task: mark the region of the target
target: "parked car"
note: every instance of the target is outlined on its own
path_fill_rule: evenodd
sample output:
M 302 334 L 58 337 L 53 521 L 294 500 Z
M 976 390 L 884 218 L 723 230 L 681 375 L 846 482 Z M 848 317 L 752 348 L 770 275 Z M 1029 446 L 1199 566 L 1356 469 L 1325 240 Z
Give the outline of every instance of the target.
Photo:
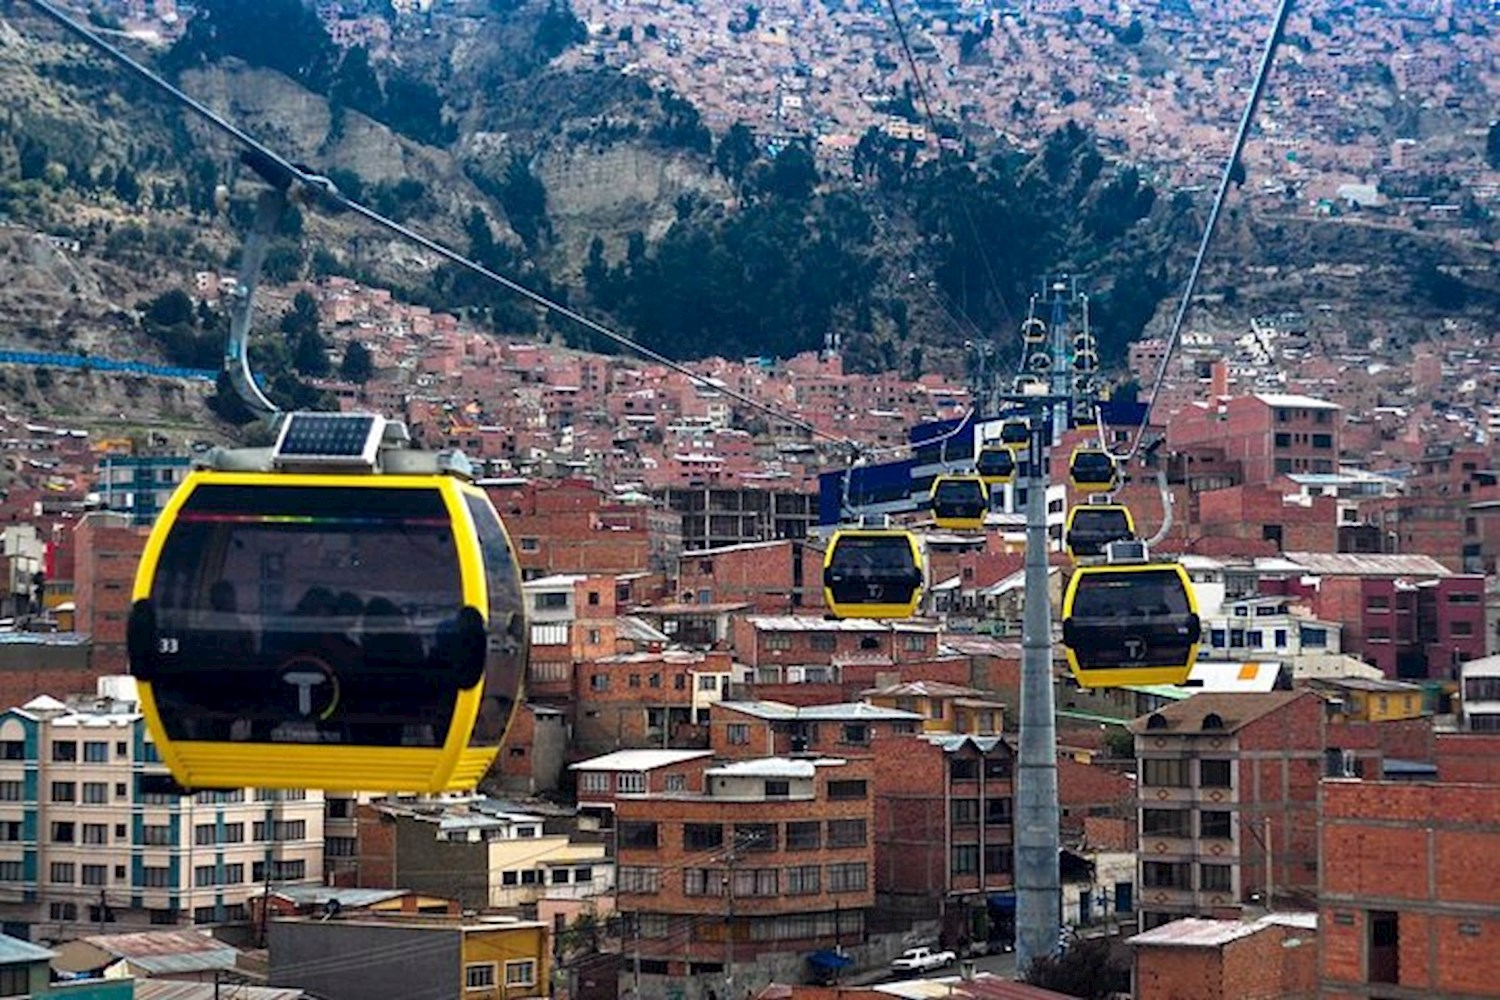
M 946 950 L 938 951 L 928 947 L 909 948 L 891 962 L 892 972 L 924 972 L 945 967 L 954 963 L 957 959 L 956 953 Z

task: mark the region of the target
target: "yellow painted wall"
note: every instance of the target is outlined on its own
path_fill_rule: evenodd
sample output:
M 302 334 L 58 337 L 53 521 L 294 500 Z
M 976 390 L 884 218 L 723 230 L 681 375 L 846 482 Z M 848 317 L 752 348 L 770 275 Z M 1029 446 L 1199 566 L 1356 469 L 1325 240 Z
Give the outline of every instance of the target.
M 465 1000 L 513 1000 L 520 997 L 546 996 L 549 991 L 549 933 L 543 925 L 529 923 L 518 926 L 496 925 L 492 927 L 471 924 L 464 929 L 463 948 L 463 967 L 459 971 L 459 984 Z M 494 988 L 471 990 L 466 988 L 468 966 L 482 963 L 495 963 Z M 534 973 L 532 983 L 506 986 L 507 962 L 515 962 L 532 960 Z

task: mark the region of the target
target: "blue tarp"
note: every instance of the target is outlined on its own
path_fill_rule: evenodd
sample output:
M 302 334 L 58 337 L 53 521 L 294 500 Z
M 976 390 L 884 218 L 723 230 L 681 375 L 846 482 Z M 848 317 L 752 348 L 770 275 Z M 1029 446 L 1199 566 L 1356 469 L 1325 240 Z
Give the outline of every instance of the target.
M 852 958 L 834 951 L 825 949 L 815 952 L 808 956 L 808 962 L 812 965 L 829 969 L 840 969 L 852 964 Z

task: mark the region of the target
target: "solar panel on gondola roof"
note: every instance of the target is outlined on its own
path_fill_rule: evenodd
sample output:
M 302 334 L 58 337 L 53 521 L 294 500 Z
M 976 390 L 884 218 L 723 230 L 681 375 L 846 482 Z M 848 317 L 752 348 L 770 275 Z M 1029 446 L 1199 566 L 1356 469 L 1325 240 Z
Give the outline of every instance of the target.
M 281 461 L 342 463 L 349 462 L 372 463 L 385 428 L 385 420 L 375 414 L 292 413 L 284 420 L 275 449 L 275 457 Z

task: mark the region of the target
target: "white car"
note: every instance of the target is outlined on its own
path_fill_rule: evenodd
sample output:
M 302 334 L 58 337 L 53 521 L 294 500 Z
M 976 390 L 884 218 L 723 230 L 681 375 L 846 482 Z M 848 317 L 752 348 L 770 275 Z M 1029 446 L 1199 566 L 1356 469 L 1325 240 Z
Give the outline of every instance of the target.
M 892 972 L 924 972 L 945 967 L 954 963 L 957 957 L 953 951 L 936 951 L 928 947 L 909 948 L 891 962 Z

